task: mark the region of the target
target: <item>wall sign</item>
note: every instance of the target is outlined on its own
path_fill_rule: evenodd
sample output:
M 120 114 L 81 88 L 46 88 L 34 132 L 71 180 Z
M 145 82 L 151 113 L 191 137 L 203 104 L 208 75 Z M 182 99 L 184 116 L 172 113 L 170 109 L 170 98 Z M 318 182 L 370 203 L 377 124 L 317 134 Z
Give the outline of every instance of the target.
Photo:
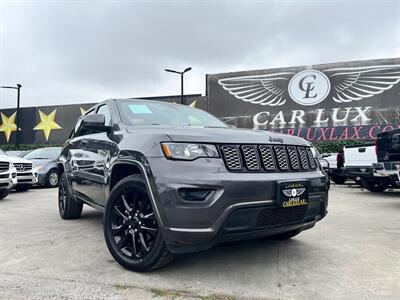
M 378 132 L 400 126 L 400 58 L 364 61 L 276 69 L 207 75 L 207 91 L 210 112 L 222 118 L 229 123 L 241 127 L 279 131 L 300 136 L 310 140 L 361 139 L 370 139 L 375 137 Z

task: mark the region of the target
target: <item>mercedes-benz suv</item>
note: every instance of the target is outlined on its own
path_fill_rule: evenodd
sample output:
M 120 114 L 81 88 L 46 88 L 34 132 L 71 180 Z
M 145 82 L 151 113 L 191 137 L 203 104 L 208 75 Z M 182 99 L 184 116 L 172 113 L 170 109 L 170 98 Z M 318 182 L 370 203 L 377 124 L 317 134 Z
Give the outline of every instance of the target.
M 112 255 L 122 266 L 135 271 L 145 271 L 163 266 L 172 259 L 173 254 L 203 250 L 221 242 L 263 237 L 282 239 L 290 238 L 313 226 L 326 215 L 328 202 L 327 178 L 312 153 L 310 144 L 302 138 L 263 131 L 231 128 L 215 117 L 201 110 L 181 105 L 147 100 L 120 99 L 102 102 L 91 109 L 78 120 L 62 150 L 58 164 L 60 180 L 59 187 L 59 213 L 63 219 L 80 218 L 83 203 L 104 211 L 103 227 L 105 240 Z

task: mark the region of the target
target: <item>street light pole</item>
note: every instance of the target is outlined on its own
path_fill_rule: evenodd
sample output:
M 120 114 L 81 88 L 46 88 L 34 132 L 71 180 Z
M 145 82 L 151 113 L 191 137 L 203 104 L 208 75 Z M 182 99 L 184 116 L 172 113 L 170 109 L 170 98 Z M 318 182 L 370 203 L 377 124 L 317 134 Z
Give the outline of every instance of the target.
M 20 118 L 19 119 L 20 111 L 20 90 L 22 86 L 21 84 L 17 84 L 17 86 L 16 87 L 12 86 L 0 86 L 0 88 L 9 89 L 16 89 L 17 91 L 17 102 L 16 121 L 16 128 L 17 126 L 16 135 L 16 146 L 20 145 L 19 144 L 19 130 L 20 126 L 19 122 Z
M 17 129 L 16 134 L 16 145 L 18 148 L 20 141 L 20 134 L 19 130 L 20 122 L 20 90 L 22 86 L 21 84 L 17 84 L 17 105 L 16 122 Z
M 166 72 L 169 72 L 179 74 L 181 77 L 181 104 L 185 104 L 184 101 L 184 74 L 192 69 L 190 66 L 183 71 L 181 72 L 169 69 L 165 69 Z

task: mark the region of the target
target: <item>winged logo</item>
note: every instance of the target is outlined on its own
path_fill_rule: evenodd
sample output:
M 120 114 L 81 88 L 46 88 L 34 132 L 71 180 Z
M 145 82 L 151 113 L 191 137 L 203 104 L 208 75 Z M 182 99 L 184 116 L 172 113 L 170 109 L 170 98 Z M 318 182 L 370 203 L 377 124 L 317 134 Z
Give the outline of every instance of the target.
M 289 197 L 293 197 L 300 196 L 305 192 L 305 188 L 295 188 L 291 189 L 287 189 L 282 191 L 283 192 L 285 196 Z
M 314 105 L 324 100 L 329 94 L 334 102 L 344 103 L 362 100 L 382 93 L 400 82 L 400 64 L 395 65 L 382 65 L 362 67 L 347 67 L 333 68 L 322 70 L 305 70 L 297 73 L 284 71 L 267 74 L 243 76 L 219 79 L 218 83 L 233 96 L 243 101 L 254 104 L 273 106 L 280 106 L 286 103 L 287 99 L 291 99 L 296 102 L 302 105 Z

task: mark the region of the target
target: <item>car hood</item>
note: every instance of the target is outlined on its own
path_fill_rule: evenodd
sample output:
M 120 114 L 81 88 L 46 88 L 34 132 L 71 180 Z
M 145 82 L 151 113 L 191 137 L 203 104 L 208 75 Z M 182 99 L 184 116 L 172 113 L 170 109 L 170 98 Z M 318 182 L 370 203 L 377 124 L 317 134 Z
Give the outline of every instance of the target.
M 223 144 L 288 144 L 309 146 L 308 142 L 301 138 L 289 135 L 267 131 L 246 129 L 230 128 L 231 127 L 223 128 L 197 127 L 192 126 L 188 127 L 175 127 L 154 126 L 140 129 L 133 127 L 127 128 L 128 132 L 138 132 L 150 134 L 152 132 L 160 134 L 161 132 L 169 137 L 173 142 L 189 142 Z
M 39 165 L 47 165 L 52 163 L 55 164 L 55 161 L 52 159 L 31 159 L 33 160 L 29 160 L 33 163 L 33 167 L 35 167 Z
M 31 161 L 23 158 L 17 157 L 9 156 L 7 157 L 13 164 L 24 163 L 32 163 Z

